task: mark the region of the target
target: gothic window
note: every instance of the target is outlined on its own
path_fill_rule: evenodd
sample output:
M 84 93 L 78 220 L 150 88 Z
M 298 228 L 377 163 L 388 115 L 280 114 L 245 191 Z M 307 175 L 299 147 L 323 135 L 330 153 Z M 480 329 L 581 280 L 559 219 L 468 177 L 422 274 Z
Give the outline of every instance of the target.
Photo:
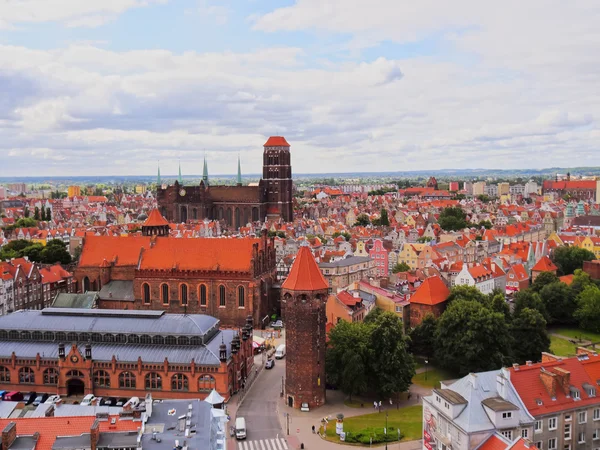
M 140 343 L 140 338 L 138 335 L 132 334 L 127 336 L 127 342 L 129 343 L 136 344 Z
M 56 385 L 58 382 L 58 373 L 56 369 L 52 368 L 47 368 L 43 373 L 43 384 L 48 385 Z
M 21 334 L 20 338 L 23 340 L 30 340 L 31 338 L 31 333 L 28 331 L 22 331 Z
M 243 308 L 245 307 L 245 290 L 243 286 L 239 286 L 238 289 L 238 307 Z
M 144 304 L 150 304 L 150 288 L 149 284 L 145 283 L 144 283 L 142 287 L 143 295 L 143 300 Z
M 136 379 L 135 374 L 126 371 L 119 374 L 119 388 L 136 388 Z
M 84 293 L 90 290 L 90 281 L 88 277 L 87 276 L 83 278 L 83 291 Z
M 226 290 L 224 285 L 220 285 L 219 288 L 219 306 L 221 307 L 225 307 L 226 305 Z
M 163 336 L 159 336 L 157 335 L 152 337 L 152 343 L 155 345 L 163 345 L 165 344 Z
M 171 381 L 171 390 L 176 391 L 188 391 L 189 389 L 189 385 L 187 376 L 183 374 L 176 374 L 172 376 Z
M 66 377 L 69 378 L 75 377 L 78 378 L 84 378 L 84 374 L 81 371 L 77 370 L 72 370 L 67 372 Z
M 141 335 L 139 339 L 139 342 L 142 344 L 152 344 L 152 340 L 151 336 L 147 335 Z
M 180 296 L 181 304 L 183 305 L 187 305 L 188 303 L 188 288 L 187 284 L 182 284 L 180 288 Z
M 198 346 L 202 344 L 202 342 L 201 338 L 197 336 L 193 336 L 192 338 L 191 336 L 189 343 L 193 346 Z
M 34 372 L 31 368 L 27 367 L 22 367 L 19 371 L 19 383 L 26 384 L 35 384 L 35 376 Z
M 198 383 L 198 387 L 199 391 L 210 391 L 216 387 L 216 381 L 214 377 L 210 375 L 201 375 L 199 378 Z
M 177 339 L 177 344 L 180 345 L 189 345 L 189 338 L 185 336 L 179 336 Z
M 165 337 L 165 344 L 168 345 L 176 345 L 177 341 L 177 338 L 173 336 L 170 335 Z
M 115 338 L 115 342 L 120 343 L 127 343 L 127 335 L 123 334 L 117 334 Z
M 200 302 L 200 306 L 207 306 L 207 289 L 206 285 L 202 284 L 200 286 L 200 296 L 199 294 Z
M 169 303 L 169 287 L 167 283 L 161 285 L 161 292 L 162 302 L 164 305 L 168 305 Z
M 73 342 L 77 342 L 78 338 L 78 334 L 74 332 L 69 332 L 67 335 L 67 340 Z
M 162 380 L 161 376 L 157 373 L 153 372 L 151 372 L 146 375 L 145 380 L 145 388 L 148 390 L 162 390 Z
M 10 383 L 10 372 L 8 368 L 4 366 L 0 366 L 0 382 L 5 383 Z
M 94 372 L 94 385 L 100 387 L 110 387 L 110 376 L 108 372 L 103 370 L 98 370 Z

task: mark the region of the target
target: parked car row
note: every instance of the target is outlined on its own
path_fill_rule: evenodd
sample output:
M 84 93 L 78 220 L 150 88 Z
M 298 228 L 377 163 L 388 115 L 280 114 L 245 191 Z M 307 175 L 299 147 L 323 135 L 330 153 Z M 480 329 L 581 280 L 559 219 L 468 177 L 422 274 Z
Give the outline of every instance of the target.
M 37 393 L 34 391 L 24 393 L 17 391 L 4 391 L 0 391 L 0 400 L 9 401 L 23 402 L 27 405 L 37 406 L 42 403 L 51 404 L 58 402 L 60 399 L 60 395 L 51 395 L 47 393 Z M 95 404 L 102 406 L 112 406 L 121 407 L 129 402 L 133 407 L 137 407 L 140 402 L 138 397 L 127 398 L 107 397 L 96 397 L 92 394 L 87 394 L 82 400 L 80 404 L 83 406 L 88 406 Z
M 27 393 L 23 393 L 18 391 L 0 391 L 0 399 L 4 401 L 14 401 L 23 402 L 27 405 L 32 404 L 35 406 L 37 406 L 42 403 L 46 402 L 50 394 L 44 393 L 37 393 L 33 391 Z

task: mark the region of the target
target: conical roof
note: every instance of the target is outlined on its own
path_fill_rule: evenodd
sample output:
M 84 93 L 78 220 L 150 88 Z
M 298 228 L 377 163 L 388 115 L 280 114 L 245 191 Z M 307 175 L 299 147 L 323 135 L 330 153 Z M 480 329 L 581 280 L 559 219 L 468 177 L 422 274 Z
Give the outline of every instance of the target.
M 302 291 L 307 291 L 328 289 L 328 284 L 324 278 L 308 246 L 301 246 L 299 251 L 293 264 L 288 277 L 282 285 L 283 289 Z
M 143 226 L 162 226 L 169 225 L 169 223 L 161 214 L 158 210 L 159 209 L 153 209 L 144 223 Z

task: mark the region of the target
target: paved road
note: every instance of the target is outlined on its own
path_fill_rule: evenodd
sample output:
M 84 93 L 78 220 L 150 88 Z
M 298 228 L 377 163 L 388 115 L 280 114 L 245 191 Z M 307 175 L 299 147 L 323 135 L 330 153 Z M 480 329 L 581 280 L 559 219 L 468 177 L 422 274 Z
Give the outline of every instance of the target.
M 269 370 L 263 370 L 251 388 L 242 405 L 237 412 L 237 417 L 244 417 L 246 421 L 247 431 L 247 442 L 258 441 L 269 442 L 268 440 L 280 438 L 284 438 L 276 412 L 276 406 L 280 398 L 280 394 L 282 382 L 282 377 L 285 373 L 285 359 L 283 360 L 276 360 L 275 367 Z M 244 446 L 239 442 L 237 448 L 246 450 L 247 446 Z M 262 446 L 257 446 L 258 450 L 262 450 Z M 279 450 L 279 445 L 273 448 Z M 288 447 L 282 446 L 284 449 Z

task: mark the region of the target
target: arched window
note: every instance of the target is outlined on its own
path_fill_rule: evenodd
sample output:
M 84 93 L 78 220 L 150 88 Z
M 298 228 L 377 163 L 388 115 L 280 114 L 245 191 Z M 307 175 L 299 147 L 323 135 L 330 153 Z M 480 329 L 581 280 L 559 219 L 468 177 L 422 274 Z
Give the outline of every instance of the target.
M 90 281 L 88 277 L 87 276 L 83 278 L 83 291 L 84 293 L 90 290 Z
M 161 390 L 162 388 L 162 379 L 160 375 L 154 372 L 151 372 L 146 375 L 145 380 L 145 388 L 148 390 Z
M 150 288 L 149 284 L 145 283 L 142 286 L 142 290 L 143 300 L 144 304 L 150 304 Z
M 98 333 L 92 333 L 91 338 L 92 342 L 94 342 L 99 343 L 103 341 L 103 339 L 102 334 Z
M 165 344 L 168 345 L 176 345 L 177 343 L 177 338 L 174 336 L 169 335 L 165 337 Z
M 10 372 L 8 368 L 4 366 L 0 366 L 0 382 L 5 383 L 10 383 Z
M 126 371 L 119 374 L 119 388 L 136 388 L 136 379 L 135 374 Z
M 202 343 L 202 341 L 200 337 L 198 336 L 194 336 L 190 338 L 190 345 L 195 346 L 201 345 Z
M 84 378 L 84 374 L 81 371 L 77 370 L 72 370 L 67 372 L 66 377 L 69 378 L 75 377 L 78 378 Z
M 139 342 L 142 344 L 152 344 L 152 337 L 148 335 L 141 335 L 139 339 Z
M 98 370 L 94 372 L 94 385 L 100 387 L 110 387 L 110 376 L 108 372 L 103 370 Z
M 19 371 L 19 383 L 28 384 L 35 384 L 35 375 L 33 370 L 29 367 L 22 367 Z
M 139 336 L 134 334 L 131 334 L 127 336 L 128 342 L 129 343 L 137 344 L 140 343 L 140 338 Z
M 164 337 L 162 336 L 156 335 L 152 337 L 152 343 L 155 345 L 163 345 L 165 344 Z
M 73 342 L 77 342 L 79 335 L 78 337 L 78 333 L 73 332 L 69 332 L 67 335 L 67 340 Z
M 189 338 L 185 336 L 179 336 L 177 339 L 177 345 L 189 345 Z
M 109 333 L 107 333 L 103 335 L 103 342 L 105 342 L 110 343 L 115 342 L 115 336 Z
M 162 284 L 161 287 L 161 294 L 162 302 L 164 305 L 168 305 L 169 303 L 169 288 L 168 284 Z
M 200 292 L 199 296 L 200 300 L 200 306 L 207 306 L 207 289 L 206 285 L 202 284 L 200 286 Z
M 56 340 L 60 341 L 58 342 L 62 342 L 66 341 L 66 333 L 62 332 L 56 332 Z
M 15 330 L 10 330 L 9 333 L 9 339 L 14 340 L 18 340 L 20 339 L 20 335 L 19 331 Z
M 199 383 L 198 387 L 199 391 L 210 391 L 215 388 L 216 384 L 216 381 L 214 377 L 210 375 L 200 375 L 198 383 Z
M 171 390 L 176 391 L 188 391 L 189 389 L 188 378 L 183 374 L 174 374 L 171 379 Z
M 243 308 L 245 307 L 245 290 L 243 286 L 239 286 L 238 289 L 238 307 Z
M 219 307 L 225 307 L 226 305 L 226 290 L 224 285 L 220 285 L 219 288 Z
M 115 338 L 115 342 L 120 343 L 126 343 L 127 341 L 127 335 L 123 334 L 117 334 Z
M 188 288 L 187 284 L 182 284 L 180 287 L 180 297 L 181 305 L 187 305 L 188 303 Z
M 58 373 L 56 369 L 52 368 L 47 368 L 43 373 L 43 384 L 48 385 L 56 385 L 58 382 Z
M 31 333 L 28 331 L 22 331 L 20 336 L 22 340 L 31 340 Z

